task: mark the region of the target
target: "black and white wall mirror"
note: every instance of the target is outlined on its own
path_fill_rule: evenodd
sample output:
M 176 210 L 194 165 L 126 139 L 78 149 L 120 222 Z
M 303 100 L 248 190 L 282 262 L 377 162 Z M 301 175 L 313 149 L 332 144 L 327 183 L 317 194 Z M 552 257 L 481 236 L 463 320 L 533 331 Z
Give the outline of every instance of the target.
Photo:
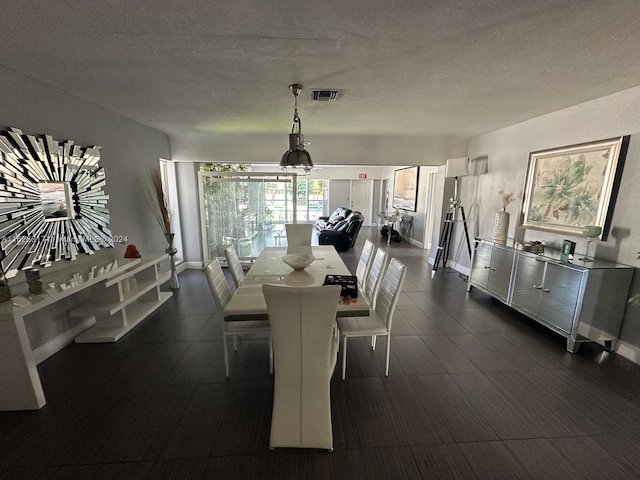
M 69 140 L 57 141 L 48 135 L 37 136 L 25 134 L 20 129 L 11 128 L 0 132 L 0 256 L 3 271 L 9 277 L 14 277 L 20 270 L 47 267 L 60 260 L 75 260 L 79 254 L 92 254 L 100 248 L 114 247 L 109 225 L 108 196 L 103 192 L 106 183 L 103 169 L 99 166 L 100 146 L 82 147 Z

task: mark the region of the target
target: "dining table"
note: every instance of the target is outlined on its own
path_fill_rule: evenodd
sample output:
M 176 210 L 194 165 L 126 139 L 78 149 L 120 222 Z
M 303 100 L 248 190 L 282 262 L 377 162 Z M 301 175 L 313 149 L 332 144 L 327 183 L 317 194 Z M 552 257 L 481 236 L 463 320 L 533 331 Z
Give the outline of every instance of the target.
M 296 287 L 307 287 L 322 286 L 327 275 L 352 275 L 333 246 L 291 246 L 289 247 L 265 247 L 252 264 L 244 279 L 234 293 L 224 309 L 224 321 L 261 320 L 268 319 L 267 307 L 262 290 L 262 285 L 267 284 Z M 337 316 L 369 316 L 370 307 L 361 294 L 355 297 L 345 298 L 338 305 Z M 294 270 L 283 261 L 282 257 L 289 254 L 310 254 L 315 257 L 312 263 L 302 270 Z

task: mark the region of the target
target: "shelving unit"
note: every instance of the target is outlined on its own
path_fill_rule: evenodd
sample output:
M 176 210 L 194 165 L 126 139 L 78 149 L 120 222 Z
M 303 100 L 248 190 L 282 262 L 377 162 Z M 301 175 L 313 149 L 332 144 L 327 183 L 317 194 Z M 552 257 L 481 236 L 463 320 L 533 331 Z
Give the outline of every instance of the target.
M 69 315 L 73 317 L 80 317 L 84 319 L 95 318 L 96 325 L 85 331 L 74 340 L 78 343 L 95 343 L 116 342 L 158 308 L 172 296 L 172 292 L 161 292 L 159 287 L 170 279 L 170 272 L 159 274 L 158 269 L 158 264 L 168 259 L 167 253 L 143 258 L 139 265 L 104 282 L 96 284 L 91 287 L 91 301 L 70 311 Z
M 70 275 L 68 271 L 62 271 L 48 276 L 47 280 L 60 285 L 64 282 L 68 287 L 53 294 L 30 295 L 25 285 L 15 290 L 13 301 L 0 303 L 0 386 L 0 411 L 11 410 L 33 410 L 41 408 L 46 402 L 37 367 L 36 356 L 31 346 L 25 322 L 32 315 L 37 315 L 62 305 L 62 309 L 75 298 L 91 298 L 89 302 L 66 311 L 81 317 L 89 325 L 95 320 L 96 324 L 80 336 L 87 342 L 115 342 L 172 296 L 171 292 L 160 292 L 159 287 L 170 278 L 170 272 L 158 274 L 158 265 L 169 257 L 165 254 L 147 254 L 141 258 L 119 260 L 116 265 L 110 264 L 108 272 L 102 272 L 104 265 L 93 275 L 88 271 L 80 272 L 85 281 L 69 286 Z M 91 271 L 96 271 L 95 265 Z

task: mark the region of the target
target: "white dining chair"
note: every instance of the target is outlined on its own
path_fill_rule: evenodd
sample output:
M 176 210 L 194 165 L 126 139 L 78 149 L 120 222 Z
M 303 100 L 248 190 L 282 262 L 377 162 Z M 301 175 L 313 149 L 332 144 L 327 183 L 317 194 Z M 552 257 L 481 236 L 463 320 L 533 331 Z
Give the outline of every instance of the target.
M 335 321 L 341 287 L 337 285 L 317 287 L 288 287 L 266 284 L 262 287 L 271 324 L 274 353 L 274 392 L 270 439 L 270 448 L 288 447 L 295 448 L 313 448 L 333 450 L 330 393 L 330 381 L 336 364 L 338 345 L 337 331 Z
M 377 295 L 382 281 L 384 270 L 386 269 L 388 260 L 388 254 L 383 249 L 378 248 L 375 253 L 371 266 L 367 275 L 365 284 L 365 288 L 362 293 L 365 299 L 372 309 L 375 309 Z
M 271 340 L 271 332 L 269 320 L 261 321 L 224 321 L 224 308 L 232 297 L 232 293 L 230 289 L 219 262 L 215 257 L 204 269 L 206 277 L 216 305 L 219 314 L 222 319 L 223 329 L 223 346 L 225 371 L 226 377 L 229 377 L 229 369 L 227 339 L 228 336 L 234 336 L 234 350 L 237 349 L 236 335 L 254 334 L 269 334 L 269 364 L 270 372 L 273 373 L 273 352 Z
M 374 258 L 375 246 L 372 241 L 366 239 L 356 267 L 356 274 L 359 291 L 365 291 L 366 287 L 367 276 Z
M 384 271 L 387 267 L 388 255 L 383 249 L 379 248 L 376 251 L 372 264 L 366 279 L 366 285 L 365 289 L 362 293 L 364 298 L 372 309 L 375 309 L 377 296 L 382 280 Z M 371 338 L 371 346 L 375 351 L 376 341 L 376 337 L 374 334 Z
M 342 351 L 342 378 L 344 379 L 346 374 L 347 339 L 351 337 L 376 336 L 387 336 L 387 342 L 385 374 L 388 377 L 391 339 L 391 331 L 393 316 L 406 274 L 406 266 L 396 258 L 392 258 L 383 274 L 383 279 L 376 300 L 376 308 L 366 317 L 339 317 L 337 321 L 340 334 L 343 338 Z
M 234 246 L 231 244 L 224 249 L 224 255 L 235 286 L 237 289 L 244 278 L 244 272 L 238 256 Z
M 310 246 L 311 244 L 313 224 L 285 224 L 287 243 L 288 246 Z

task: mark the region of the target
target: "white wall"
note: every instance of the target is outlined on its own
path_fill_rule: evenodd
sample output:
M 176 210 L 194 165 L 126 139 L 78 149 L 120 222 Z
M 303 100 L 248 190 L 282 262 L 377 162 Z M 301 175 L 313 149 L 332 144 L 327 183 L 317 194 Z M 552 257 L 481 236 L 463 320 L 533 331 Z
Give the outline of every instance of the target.
M 157 165 L 159 158 L 171 158 L 168 137 L 162 133 L 110 111 L 42 83 L 0 67 L 0 91 L 4 92 L 0 97 L 0 128 L 15 127 L 32 135 L 50 134 L 57 140 L 70 139 L 83 146 L 97 145 L 102 147 L 100 164 L 104 168 L 106 176 L 106 193 L 110 195 L 109 204 L 112 234 L 125 235 L 142 250 L 160 251 L 166 248 L 162 232 L 151 215 L 135 177 L 137 172 L 145 173 L 150 165 Z
M 311 144 L 308 149 L 316 165 L 396 165 L 400 164 L 413 165 L 439 165 L 443 159 L 463 156 L 467 145 L 467 138 L 463 135 L 452 135 L 434 143 L 430 137 L 414 135 L 348 135 L 342 134 L 324 135 L 307 131 L 305 137 Z M 280 135 L 252 133 L 249 137 L 244 133 L 219 133 L 207 131 L 194 133 L 193 137 L 201 147 L 197 154 L 197 158 L 193 157 L 192 138 L 186 134 L 171 140 L 173 158 L 186 161 L 196 161 L 222 163 L 269 163 L 279 160 L 287 145 L 287 134 L 286 130 Z M 238 150 L 238 143 L 244 143 L 244 148 Z
M 29 134 L 36 135 L 48 134 L 57 140 L 69 139 L 82 146 L 101 145 L 101 161 L 106 177 L 106 192 L 109 196 L 110 224 L 113 235 L 127 236 L 130 243 L 134 243 L 141 252 L 158 252 L 166 249 L 166 242 L 136 182 L 136 172 L 147 172 L 149 165 L 157 165 L 159 158 L 171 158 L 168 138 L 162 133 L 42 83 L 0 67 L 0 128 L 16 127 Z M 104 249 L 94 256 L 81 254 L 77 262 L 59 261 L 54 267 L 40 270 L 45 285 L 49 276 L 55 271 L 69 270 L 69 278 L 83 263 L 98 265 L 114 256 L 121 258 L 124 252 L 124 245 L 115 249 Z M 66 318 L 50 318 L 47 326 L 38 321 L 28 327 L 30 338 L 37 339 L 38 346 L 73 327 L 72 320 Z M 23 281 L 25 277 L 21 273 L 13 282 Z
M 461 197 L 465 205 L 473 205 L 469 210 L 471 235 L 491 238 L 494 213 L 501 208 L 500 190 L 513 191 L 519 198 L 508 207 L 511 217 L 509 232 L 513 237 L 521 203 L 528 161 L 529 152 L 627 135 L 631 135 L 631 139 L 612 221 L 610 237 L 607 241 L 594 244 L 597 257 L 638 267 L 640 263 L 636 258 L 640 247 L 640 216 L 637 211 L 640 200 L 640 116 L 640 86 L 589 102 L 543 116 L 494 132 L 474 138 L 470 143 L 468 154 L 470 158 L 488 155 L 488 173 L 478 176 L 462 177 L 461 182 Z M 640 309 L 627 306 L 621 336 L 625 343 L 640 347 Z M 534 230 L 526 230 L 525 239 L 534 240 L 545 240 L 548 245 L 558 247 L 566 236 Z M 580 237 L 571 237 L 577 243 L 576 252 L 585 252 L 586 240 Z M 636 273 L 631 291 L 640 291 L 640 281 Z M 458 255 L 463 263 L 464 255 Z
M 380 179 L 385 177 L 386 173 L 386 167 L 368 165 L 358 166 L 319 166 L 314 168 L 306 178 L 315 179 L 324 179 L 355 180 L 359 179 L 360 174 L 366 174 L 366 179 Z M 252 165 L 251 172 L 263 172 L 276 173 L 281 171 L 279 165 L 274 164 L 268 165 Z
M 330 215 L 336 208 L 342 207 L 351 209 L 350 194 L 350 180 L 342 180 L 334 179 L 329 182 L 328 211 Z

